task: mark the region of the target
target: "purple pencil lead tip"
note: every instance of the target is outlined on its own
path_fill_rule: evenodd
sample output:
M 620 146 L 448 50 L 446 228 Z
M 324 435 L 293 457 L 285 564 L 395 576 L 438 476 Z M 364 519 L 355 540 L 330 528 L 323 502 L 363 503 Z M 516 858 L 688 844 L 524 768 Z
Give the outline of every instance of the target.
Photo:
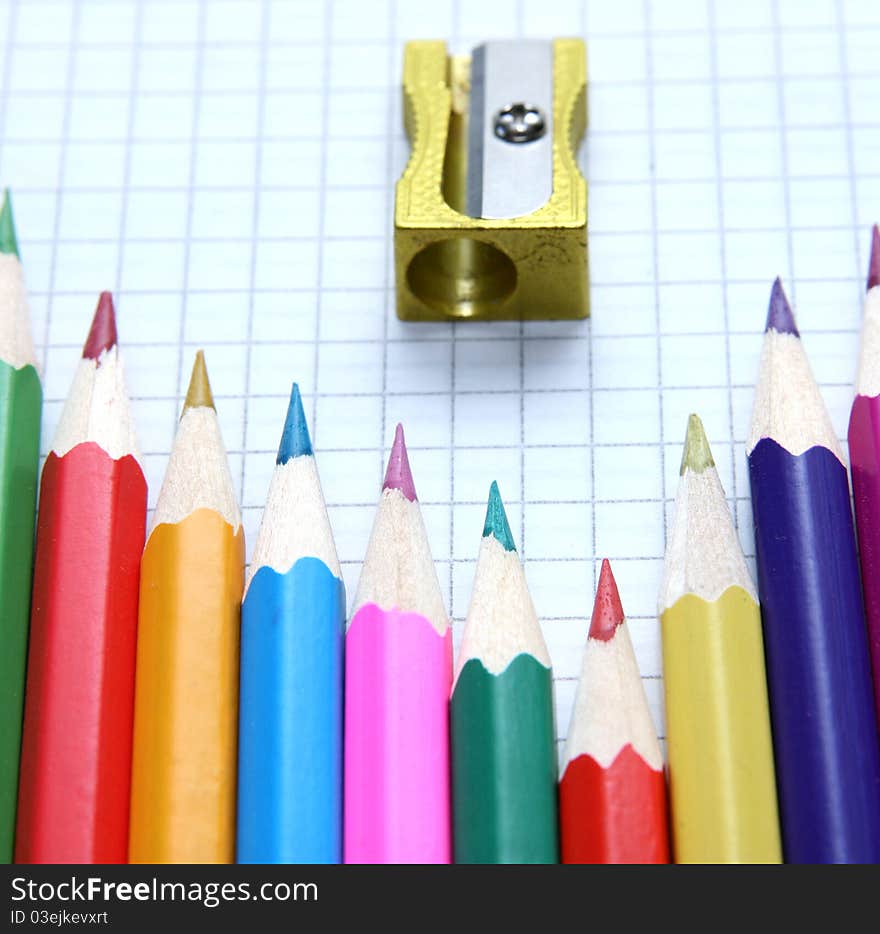
M 781 280 L 778 276 L 772 286 L 767 317 L 765 331 L 774 330 L 779 333 L 785 333 L 800 337 L 799 332 L 797 328 L 792 310 L 783 288 Z
M 388 462 L 383 485 L 383 489 L 398 489 L 409 501 L 417 501 L 417 496 L 408 457 L 402 424 L 397 424 L 394 440 Z
M 876 223 L 872 230 L 872 243 L 870 255 L 868 276 L 867 281 L 867 291 L 880 285 L 880 228 Z

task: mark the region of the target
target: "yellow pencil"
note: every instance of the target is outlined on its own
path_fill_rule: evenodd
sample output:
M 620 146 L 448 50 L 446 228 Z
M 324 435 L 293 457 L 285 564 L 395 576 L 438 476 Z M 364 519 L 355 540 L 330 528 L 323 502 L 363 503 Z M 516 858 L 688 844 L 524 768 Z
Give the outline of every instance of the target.
M 141 566 L 129 856 L 132 863 L 216 863 L 234 860 L 240 613 L 244 565 L 244 542 L 240 517 L 202 355 L 199 351 Z
M 760 614 L 756 593 L 739 544 L 701 421 L 696 415 L 690 415 L 674 519 L 668 537 L 664 578 L 660 598 L 674 855 L 676 862 L 780 862 L 782 857 Z

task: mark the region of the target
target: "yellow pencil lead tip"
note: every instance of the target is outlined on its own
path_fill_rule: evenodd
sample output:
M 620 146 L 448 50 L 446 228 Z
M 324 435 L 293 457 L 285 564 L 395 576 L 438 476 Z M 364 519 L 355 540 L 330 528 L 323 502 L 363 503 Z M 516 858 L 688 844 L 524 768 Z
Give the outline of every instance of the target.
M 184 410 L 197 407 L 210 407 L 216 409 L 210 385 L 203 351 L 199 350 L 196 355 L 184 404 Z
M 682 476 L 687 468 L 699 474 L 709 467 L 714 467 L 714 461 L 708 441 L 700 418 L 695 414 L 691 414 L 689 418 L 686 437 L 680 471 Z

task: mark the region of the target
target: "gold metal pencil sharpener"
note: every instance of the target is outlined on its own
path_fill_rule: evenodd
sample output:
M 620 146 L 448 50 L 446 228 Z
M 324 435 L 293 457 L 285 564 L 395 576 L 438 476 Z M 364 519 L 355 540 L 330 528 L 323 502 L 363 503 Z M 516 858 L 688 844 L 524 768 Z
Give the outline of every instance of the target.
M 397 184 L 395 212 L 395 268 L 398 317 L 411 321 L 564 319 L 585 318 L 589 309 L 587 245 L 587 188 L 576 162 L 576 149 L 586 127 L 586 52 L 580 39 L 490 41 L 474 49 L 471 56 L 449 56 L 443 41 L 417 41 L 406 43 L 403 73 L 404 118 L 412 156 Z

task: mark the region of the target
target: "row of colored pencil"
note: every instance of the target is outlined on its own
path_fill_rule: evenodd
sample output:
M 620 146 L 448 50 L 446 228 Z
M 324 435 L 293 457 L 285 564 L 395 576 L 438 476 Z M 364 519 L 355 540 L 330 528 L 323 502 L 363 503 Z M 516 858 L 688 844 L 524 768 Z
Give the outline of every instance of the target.
M 758 589 L 752 584 L 699 418 L 690 418 L 660 600 L 670 769 L 669 816 L 663 760 L 610 565 L 603 562 L 558 784 L 551 663 L 496 484 L 492 485 L 460 655 L 454 668 L 451 630 L 429 548 L 401 428 L 396 433 L 348 630 L 341 574 L 298 389 L 294 384 L 264 515 L 246 581 L 241 523 L 202 352 L 198 353 L 150 531 L 146 534 L 146 493 L 118 348 L 112 298 L 102 293 L 43 474 L 39 502 L 20 766 L 19 757 L 40 399 L 9 199 L 0 215 L 0 477 L 3 682 L 2 840 L 20 862 L 556 862 L 799 861 L 880 861 L 880 747 L 846 470 L 781 286 L 773 287 L 748 450 L 756 530 Z M 880 548 L 880 428 L 880 237 L 875 227 L 858 392 L 849 431 L 871 645 L 880 652 L 880 585 L 869 583 Z
M 570 860 L 667 858 L 663 763 L 609 567 L 605 564 L 587 658 L 591 670 L 605 673 L 578 702 L 559 809 L 551 665 L 497 487 L 493 483 L 459 669 L 453 682 L 452 637 L 415 491 L 402 431 L 397 430 L 348 632 L 341 575 L 298 389 L 293 389 L 266 508 L 246 582 L 241 524 L 203 357 L 198 353 L 149 535 L 146 528 L 147 487 L 139 459 L 111 295 L 102 292 L 42 475 L 37 521 L 24 720 L 19 767 L 17 736 L 8 737 L 10 790 L 4 830 L 19 862 L 193 862 L 256 861 L 442 862 L 459 861 L 556 862 L 561 848 Z M 9 683 L 22 685 L 30 569 L 12 566 L 6 606 L 16 608 L 20 659 Z M 29 332 L 18 256 L 7 262 L 4 322 L 16 340 Z M 621 806 L 644 784 L 652 814 Z M 12 508 L 26 491 L 21 477 L 6 469 Z M 35 367 L 9 366 L 8 380 L 26 377 L 39 389 Z M 21 516 L 14 548 L 31 538 L 32 516 Z M 633 732 L 636 748 L 617 775 L 618 752 Z M 23 451 L 13 418 L 5 458 Z M 36 440 L 28 453 L 30 490 L 35 484 Z M 10 727 L 21 720 L 21 697 L 5 718 Z M 27 423 L 38 438 L 39 395 Z M 7 201 L 3 229 L 13 231 Z
M 42 475 L 15 850 L 19 862 L 202 862 L 247 861 L 450 862 L 457 861 L 556 862 L 562 825 L 563 852 L 573 862 L 667 858 L 663 763 L 608 563 L 603 568 L 585 664 L 591 675 L 573 721 L 562 804 L 558 814 L 551 664 L 496 484 L 492 486 L 474 589 L 454 690 L 451 635 L 417 499 L 402 430 L 398 426 L 349 630 L 344 636 L 344 591 L 298 389 L 294 387 L 249 578 L 245 586 L 241 525 L 202 354 L 198 355 L 145 547 L 146 485 L 138 461 L 110 294 L 103 293 Z M 632 733 L 635 752 L 621 752 Z

